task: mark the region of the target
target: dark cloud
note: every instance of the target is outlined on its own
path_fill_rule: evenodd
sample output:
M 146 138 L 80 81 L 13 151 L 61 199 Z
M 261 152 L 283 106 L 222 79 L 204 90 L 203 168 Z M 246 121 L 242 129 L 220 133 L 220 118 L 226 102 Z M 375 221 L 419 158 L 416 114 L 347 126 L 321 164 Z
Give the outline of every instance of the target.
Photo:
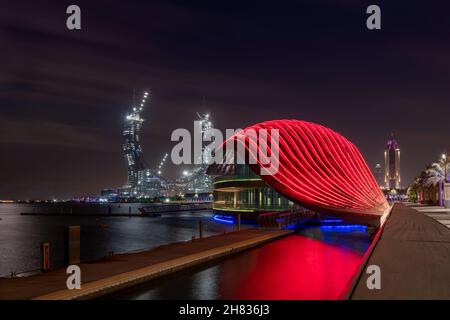
M 110 150 L 112 146 L 109 143 L 109 137 L 100 130 L 93 128 L 88 128 L 60 123 L 45 121 L 40 121 L 16 118 L 17 119 L 0 119 L 0 144 L 5 145 L 20 145 L 24 148 L 31 146 L 56 147 L 79 148 L 81 153 L 85 149 L 101 150 L 105 149 Z

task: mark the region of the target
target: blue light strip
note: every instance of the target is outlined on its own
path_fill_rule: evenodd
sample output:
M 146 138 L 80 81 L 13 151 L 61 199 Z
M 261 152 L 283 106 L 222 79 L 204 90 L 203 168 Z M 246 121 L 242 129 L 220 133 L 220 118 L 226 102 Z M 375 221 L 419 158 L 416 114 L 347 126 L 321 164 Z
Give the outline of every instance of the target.
M 320 228 L 329 231 L 364 231 L 366 230 L 366 226 L 362 225 L 322 225 L 324 226 L 320 226 Z
M 235 219 L 234 218 L 230 216 L 214 215 L 213 218 L 213 220 L 219 222 L 229 224 L 233 224 L 235 223 Z

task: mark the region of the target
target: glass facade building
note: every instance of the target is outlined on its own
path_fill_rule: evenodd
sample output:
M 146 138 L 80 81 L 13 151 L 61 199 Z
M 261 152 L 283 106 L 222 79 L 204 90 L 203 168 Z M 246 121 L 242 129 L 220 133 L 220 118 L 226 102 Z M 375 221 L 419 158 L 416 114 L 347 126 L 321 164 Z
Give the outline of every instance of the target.
M 224 211 L 230 213 L 258 213 L 280 211 L 284 211 L 293 208 L 293 203 L 279 194 L 269 186 L 246 165 L 235 165 L 234 171 L 227 175 L 217 176 L 214 180 L 214 196 L 213 209 L 216 211 Z

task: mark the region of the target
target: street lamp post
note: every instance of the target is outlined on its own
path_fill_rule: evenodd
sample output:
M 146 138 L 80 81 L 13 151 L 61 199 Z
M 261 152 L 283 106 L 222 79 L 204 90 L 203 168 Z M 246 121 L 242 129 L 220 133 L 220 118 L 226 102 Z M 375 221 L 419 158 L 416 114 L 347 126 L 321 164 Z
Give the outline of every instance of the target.
M 442 158 L 444 162 L 444 182 L 448 182 L 447 179 L 447 167 L 448 159 L 447 154 L 442 154 Z
M 447 202 L 445 198 L 446 196 L 446 183 L 448 182 L 447 179 L 447 171 L 448 157 L 446 153 L 442 154 L 442 158 L 444 166 L 444 178 L 442 181 L 442 195 L 441 197 L 443 201 L 443 205 L 447 207 Z

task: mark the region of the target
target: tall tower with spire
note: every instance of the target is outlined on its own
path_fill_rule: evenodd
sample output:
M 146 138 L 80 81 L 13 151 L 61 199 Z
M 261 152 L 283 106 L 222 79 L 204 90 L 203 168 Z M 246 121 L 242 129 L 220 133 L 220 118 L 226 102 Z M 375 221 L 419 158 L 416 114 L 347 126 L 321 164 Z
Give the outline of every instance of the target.
M 395 189 L 401 189 L 400 162 L 400 149 L 398 143 L 395 138 L 392 132 L 389 140 L 388 140 L 385 152 L 384 154 L 385 158 L 385 171 L 384 180 L 385 186 L 388 190 Z
M 145 91 L 139 104 L 134 103 L 130 112 L 126 115 L 123 132 L 124 141 L 123 146 L 123 152 L 127 162 L 128 170 L 128 177 L 127 182 L 130 187 L 135 188 L 138 183 L 138 172 L 146 169 L 143 156 L 143 151 L 140 142 L 140 134 L 144 120 L 142 116 L 143 112 L 143 109 L 147 99 L 151 97 L 151 94 L 149 97 L 149 92 Z

